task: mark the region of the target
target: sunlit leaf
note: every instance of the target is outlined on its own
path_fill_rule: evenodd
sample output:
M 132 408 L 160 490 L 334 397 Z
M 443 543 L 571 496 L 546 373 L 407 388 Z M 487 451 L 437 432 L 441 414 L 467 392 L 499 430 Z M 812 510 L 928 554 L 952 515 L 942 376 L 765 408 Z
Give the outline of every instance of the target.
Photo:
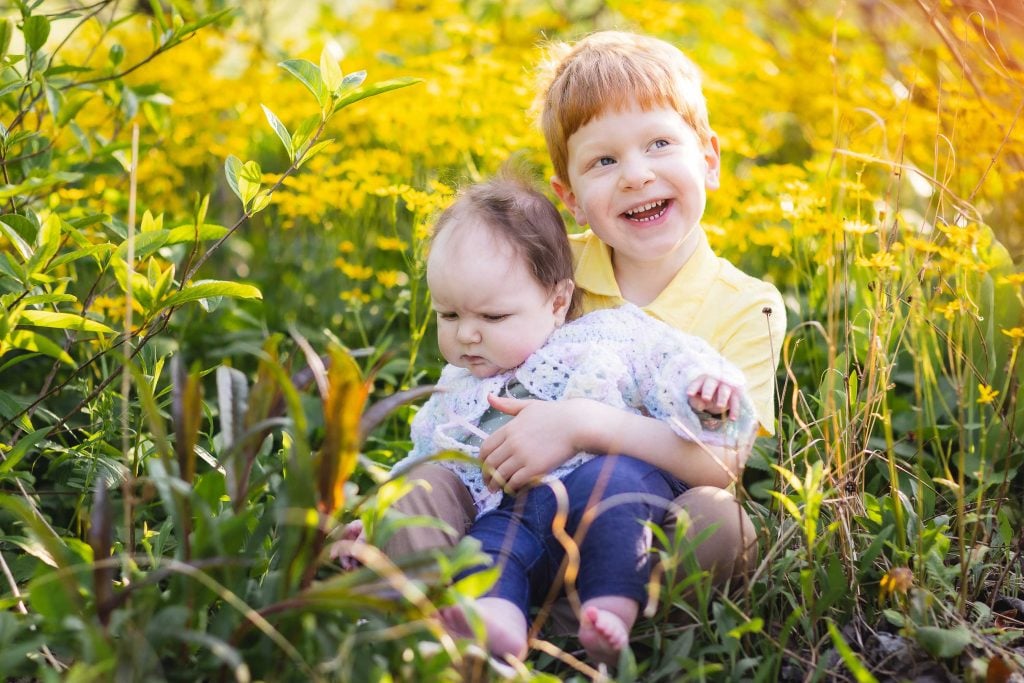
M 214 296 L 224 296 L 251 299 L 261 299 L 262 295 L 256 287 L 249 285 L 228 281 L 197 281 L 163 300 L 160 304 L 165 307 L 178 306 L 182 304 Z
M 333 108 L 334 113 L 354 103 L 364 99 L 413 85 L 422 81 L 422 79 L 414 78 L 400 78 L 375 83 L 368 86 L 364 86 L 355 90 L 336 101 Z
M 289 59 L 279 63 L 280 66 L 291 74 L 313 94 L 321 108 L 325 107 L 330 101 L 331 96 L 323 81 L 319 67 L 307 60 L 301 59 Z
M 284 146 L 289 159 L 294 159 L 294 150 L 292 144 L 292 138 L 286 127 L 274 113 L 266 106 L 261 104 L 261 107 L 266 117 L 272 128 Z
M 243 166 L 241 161 L 233 155 L 229 155 L 225 161 L 225 176 L 230 189 L 241 201 L 242 195 L 239 188 L 239 177 Z
M 326 45 L 321 52 L 320 59 L 320 72 L 325 88 L 332 93 L 336 91 L 342 86 L 343 80 L 343 73 L 336 54 L 337 48 L 331 45 Z
M 330 367 L 327 376 L 327 392 L 323 399 L 325 437 L 317 458 L 316 473 L 319 490 L 319 503 L 322 513 L 332 515 L 344 501 L 344 485 L 354 470 L 360 445 L 359 426 L 369 389 L 355 361 L 340 348 L 332 347 Z
M 23 324 L 40 327 L 64 329 L 105 334 L 117 334 L 114 330 L 101 323 L 79 315 L 47 311 L 26 310 L 21 315 L 21 320 Z

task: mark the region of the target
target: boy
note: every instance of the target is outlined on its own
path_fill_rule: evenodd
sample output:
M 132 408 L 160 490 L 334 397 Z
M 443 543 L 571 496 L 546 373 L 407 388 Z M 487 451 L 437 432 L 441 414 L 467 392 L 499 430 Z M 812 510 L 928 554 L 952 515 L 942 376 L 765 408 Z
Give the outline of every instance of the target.
M 720 168 L 719 143 L 709 124 L 697 69 L 676 47 L 652 37 L 612 31 L 595 33 L 572 45 L 555 45 L 549 67 L 550 81 L 542 90 L 540 119 L 554 167 L 553 189 L 580 225 L 591 229 L 573 238 L 577 286 L 582 292 L 583 312 L 630 302 L 680 330 L 702 337 L 743 372 L 763 433 L 773 433 L 773 395 L 778 346 L 785 332 L 785 314 L 780 294 L 773 286 L 744 274 L 711 251 L 700 223 L 707 191 L 718 188 Z M 725 488 L 736 481 L 749 452 L 707 446 L 680 438 L 665 423 L 581 398 L 550 402 L 491 397 L 491 406 L 516 417 L 491 435 L 481 446 L 480 457 L 513 491 L 552 470 L 578 452 L 627 454 L 662 469 L 691 486 L 676 502 L 691 517 L 690 538 L 714 525 L 714 534 L 695 549 L 696 559 L 719 583 L 746 570 L 753 558 L 753 527 L 742 508 Z M 425 465 L 409 475 L 430 485 L 415 489 L 395 506 L 403 513 L 439 517 L 461 536 L 473 518 L 474 506 L 457 477 L 438 465 Z M 439 531 L 416 528 L 399 531 L 385 549 L 394 556 L 456 542 Z M 709 412 L 721 412 L 722 406 L 707 404 Z

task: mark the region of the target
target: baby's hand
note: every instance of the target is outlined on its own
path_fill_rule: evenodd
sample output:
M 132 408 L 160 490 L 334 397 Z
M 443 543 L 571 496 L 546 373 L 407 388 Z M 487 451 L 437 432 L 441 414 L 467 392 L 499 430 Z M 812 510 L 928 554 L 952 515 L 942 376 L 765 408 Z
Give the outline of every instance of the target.
M 691 408 L 696 412 L 710 413 L 724 417 L 727 412 L 729 419 L 737 420 L 739 416 L 741 391 L 739 387 L 708 375 L 701 375 L 691 383 L 687 389 L 687 394 Z
M 361 520 L 357 519 L 346 525 L 340 540 L 331 545 L 328 555 L 337 562 L 344 570 L 351 570 L 359 567 L 360 563 L 349 551 L 352 544 L 365 543 L 366 539 L 365 529 Z

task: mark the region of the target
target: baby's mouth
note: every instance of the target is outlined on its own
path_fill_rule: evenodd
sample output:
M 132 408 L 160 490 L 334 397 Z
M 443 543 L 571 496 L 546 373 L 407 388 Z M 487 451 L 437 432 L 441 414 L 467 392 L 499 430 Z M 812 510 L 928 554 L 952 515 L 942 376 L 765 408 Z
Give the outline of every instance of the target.
M 623 215 L 628 219 L 635 222 L 647 222 L 655 220 L 663 215 L 667 209 L 669 204 L 669 200 L 660 200 L 647 203 L 624 212 Z

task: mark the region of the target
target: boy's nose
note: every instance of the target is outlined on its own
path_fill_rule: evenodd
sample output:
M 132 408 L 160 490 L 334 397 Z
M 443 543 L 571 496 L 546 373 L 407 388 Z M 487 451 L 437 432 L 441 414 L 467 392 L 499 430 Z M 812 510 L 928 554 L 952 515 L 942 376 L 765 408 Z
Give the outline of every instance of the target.
M 620 178 L 619 183 L 620 189 L 636 189 L 644 186 L 655 179 L 655 175 L 651 167 L 647 164 L 640 161 L 631 161 L 622 163 L 620 173 Z

